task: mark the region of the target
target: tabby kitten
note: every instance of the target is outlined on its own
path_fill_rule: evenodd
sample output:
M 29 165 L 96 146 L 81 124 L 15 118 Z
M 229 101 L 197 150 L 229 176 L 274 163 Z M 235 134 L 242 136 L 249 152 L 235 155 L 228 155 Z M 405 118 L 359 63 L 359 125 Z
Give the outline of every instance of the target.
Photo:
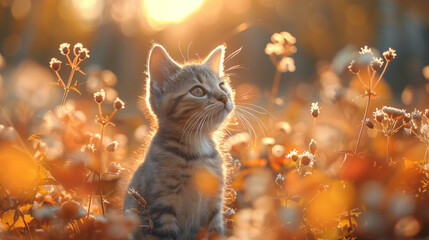
M 225 121 L 234 107 L 232 99 L 232 93 L 223 71 L 223 65 L 225 46 L 217 46 L 202 63 L 192 63 L 180 65 L 171 59 L 163 47 L 159 45 L 154 45 L 149 54 L 146 104 L 154 116 L 158 126 L 157 131 L 153 137 L 144 162 L 136 171 L 129 185 L 128 189 L 134 188 L 147 202 L 147 210 L 153 223 L 152 236 L 161 239 L 194 239 L 197 232 L 204 227 L 208 227 L 208 231 L 225 234 L 225 228 L 222 214 L 224 186 L 224 175 L 223 162 L 213 137 L 215 133 Z M 127 194 L 124 205 L 125 211 L 132 209 L 142 210 L 137 201 Z M 148 237 L 149 229 L 141 227 L 135 236 L 140 239 Z M 146 226 L 148 222 L 146 214 L 142 213 L 139 217 Z

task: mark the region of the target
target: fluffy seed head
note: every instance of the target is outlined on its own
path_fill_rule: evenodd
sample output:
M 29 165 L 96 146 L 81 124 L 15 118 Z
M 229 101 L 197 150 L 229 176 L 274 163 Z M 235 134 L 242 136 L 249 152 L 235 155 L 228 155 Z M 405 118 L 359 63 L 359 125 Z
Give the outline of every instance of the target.
M 51 61 L 49 62 L 50 66 L 51 69 L 56 72 L 60 70 L 61 66 L 61 63 L 63 63 L 59 60 L 55 58 L 51 58 Z
M 373 114 L 376 121 L 381 124 L 384 120 L 385 119 L 385 115 L 382 110 L 376 109 L 376 110 Z
M 113 141 L 106 146 L 106 150 L 109 152 L 115 152 L 116 148 L 117 150 L 118 145 L 118 141 Z
M 98 92 L 94 93 L 94 99 L 96 103 L 102 103 L 105 99 L 105 93 L 104 89 L 102 89 Z
M 320 109 L 318 105 L 318 102 L 314 102 L 316 103 L 312 103 L 311 110 L 310 108 L 311 112 L 311 113 L 314 118 L 317 118 L 320 113 Z
M 60 43 L 59 50 L 62 55 L 68 55 L 70 52 L 70 44 L 68 43 L 62 43 L 61 45 Z
M 409 113 L 405 113 L 403 119 L 404 122 L 407 123 L 411 120 L 411 114 Z
M 405 114 L 405 110 L 392 107 L 390 107 L 384 106 L 382 109 L 385 114 L 391 119 L 393 120 L 397 120 L 401 119 L 404 115 Z
M 275 181 L 275 182 L 278 186 L 282 186 L 284 184 L 285 180 L 285 178 L 279 173 L 276 178 Z
M 80 53 L 83 47 L 83 44 L 81 43 L 76 43 L 74 46 L 73 51 L 75 56 L 78 56 Z
M 384 62 L 382 58 L 377 58 L 373 57 L 370 63 L 370 65 L 374 72 L 375 71 L 376 71 L 381 68 Z
M 363 55 L 364 54 L 371 54 L 371 55 L 373 54 L 371 48 L 367 48 L 369 47 L 366 45 L 365 46 L 360 48 L 359 54 Z
M 290 158 L 293 162 L 297 162 L 295 161 L 299 160 L 299 156 L 297 150 L 295 149 L 291 151 L 287 156 L 287 158 Z
M 81 50 L 79 54 L 79 59 L 82 61 L 90 57 L 89 52 L 90 51 L 86 48 L 81 48 Z
M 389 48 L 389 50 L 384 52 L 383 55 L 387 62 L 388 62 L 394 59 L 394 57 L 395 59 L 397 55 L 395 50 L 391 48 Z
M 124 109 L 125 107 L 125 103 L 118 97 L 117 97 L 114 102 L 114 104 L 113 104 L 115 109 L 118 110 Z
M 360 69 L 358 65 L 355 60 L 352 60 L 352 61 L 348 67 L 348 70 L 354 74 L 355 74 L 359 73 Z
M 415 109 L 411 114 L 413 120 L 417 121 L 421 121 L 422 119 L 422 112 L 419 110 Z

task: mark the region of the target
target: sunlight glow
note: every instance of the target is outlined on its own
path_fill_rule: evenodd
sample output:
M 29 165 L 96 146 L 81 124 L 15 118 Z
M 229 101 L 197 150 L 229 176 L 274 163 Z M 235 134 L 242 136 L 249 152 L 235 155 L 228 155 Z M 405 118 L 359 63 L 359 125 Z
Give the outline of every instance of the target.
M 143 0 L 144 13 L 150 26 L 155 29 L 158 29 L 163 27 L 170 23 L 175 23 L 183 21 L 186 17 L 199 8 L 202 4 L 204 0 Z

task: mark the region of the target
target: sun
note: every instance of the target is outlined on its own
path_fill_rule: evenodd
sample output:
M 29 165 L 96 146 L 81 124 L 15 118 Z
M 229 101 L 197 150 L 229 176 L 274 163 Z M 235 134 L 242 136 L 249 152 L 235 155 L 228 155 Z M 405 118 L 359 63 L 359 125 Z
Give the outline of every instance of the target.
M 143 0 L 144 13 L 150 26 L 153 28 L 161 28 L 171 23 L 175 23 L 183 21 L 186 17 L 199 8 L 202 4 L 204 0 Z

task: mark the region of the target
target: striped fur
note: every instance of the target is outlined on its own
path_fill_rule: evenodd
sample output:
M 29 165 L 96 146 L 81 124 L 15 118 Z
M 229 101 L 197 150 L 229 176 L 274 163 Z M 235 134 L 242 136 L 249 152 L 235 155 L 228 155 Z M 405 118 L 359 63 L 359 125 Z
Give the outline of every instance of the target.
M 147 210 L 153 222 L 152 236 L 159 239 L 194 239 L 197 232 L 204 227 L 208 227 L 209 231 L 215 231 L 225 235 L 225 228 L 222 213 L 224 188 L 225 184 L 223 163 L 222 158 L 213 139 L 213 134 L 221 127 L 234 107 L 232 99 L 232 93 L 227 81 L 223 75 L 224 46 L 219 46 L 201 63 L 187 64 L 182 66 L 173 61 L 160 45 L 155 45 L 150 52 L 148 65 L 149 71 L 146 102 L 157 124 L 157 130 L 152 140 L 143 163 L 135 172 L 128 188 L 133 188 L 147 200 Z M 134 209 L 141 211 L 142 207 L 128 194 L 125 198 L 124 208 L 127 213 Z M 136 235 L 137 239 L 148 238 L 148 228 L 140 228 Z M 139 214 L 143 224 L 149 224 L 146 214 Z

